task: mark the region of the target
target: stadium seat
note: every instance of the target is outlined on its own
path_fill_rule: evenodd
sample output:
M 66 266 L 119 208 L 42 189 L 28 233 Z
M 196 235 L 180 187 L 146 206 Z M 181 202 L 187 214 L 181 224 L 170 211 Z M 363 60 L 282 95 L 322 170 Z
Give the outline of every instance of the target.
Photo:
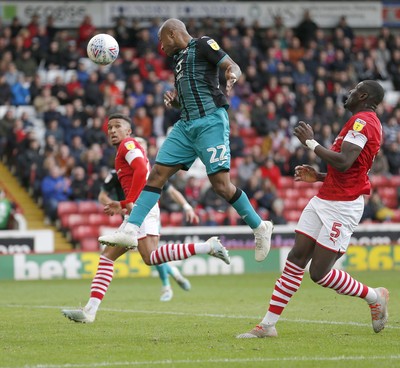
M 83 216 L 87 216 L 87 224 L 91 225 L 102 226 L 106 226 L 110 225 L 110 218 L 114 216 L 109 216 L 103 213 L 104 214 L 98 213 L 93 213 L 91 214 L 85 215 Z
M 100 248 L 99 245 L 98 239 L 96 238 L 85 238 L 80 240 L 80 247 L 82 251 L 89 252 L 98 252 Z
M 78 212 L 81 213 L 89 214 L 92 213 L 101 213 L 102 211 L 102 209 L 98 202 L 94 201 L 80 201 L 82 202 L 78 202 Z
M 295 223 L 298 221 L 301 214 L 301 211 L 297 210 L 289 210 L 291 211 L 286 211 L 284 212 L 284 216 L 288 222 Z
M 164 226 L 169 226 L 170 224 L 169 213 L 165 211 L 161 211 L 160 214 L 161 225 Z
M 281 188 L 283 189 L 288 188 L 293 188 L 294 183 L 294 179 L 292 177 L 288 176 L 282 176 L 280 179 Z
M 169 217 L 170 222 L 170 226 L 182 226 L 183 224 L 183 213 L 181 212 L 172 212 Z
M 219 225 L 223 225 L 226 217 L 226 212 L 216 211 L 214 213 L 214 218 L 218 226 Z
M 108 226 L 115 227 L 119 227 L 121 225 L 123 220 L 122 216 L 118 215 L 113 215 L 115 216 L 108 216 Z
M 297 204 L 297 210 L 298 210 L 302 211 L 308 203 L 311 198 L 312 197 L 300 197 L 299 199 L 298 197 Z
M 88 225 L 79 225 L 71 229 L 71 237 L 72 241 L 79 242 L 83 239 L 86 238 L 98 238 L 100 234 L 100 231 L 98 226 Z
M 294 210 L 298 208 L 297 199 L 295 198 L 285 198 L 283 199 L 284 203 L 284 206 L 285 210 Z
M 241 128 L 239 132 L 240 136 L 244 138 L 245 137 L 250 137 L 252 138 L 257 136 L 257 132 L 254 128 L 248 127 L 243 127 L 245 128 Z
M 65 201 L 63 202 L 59 202 L 57 209 L 58 218 L 66 214 L 78 213 L 78 206 L 77 202 L 69 201 Z
M 390 179 L 385 176 L 381 175 L 374 175 L 369 178 L 371 183 L 374 188 L 376 188 L 389 185 Z
M 88 216 L 77 213 L 72 213 L 74 214 L 67 214 L 62 216 L 61 221 L 62 228 L 67 229 L 69 229 L 78 225 L 84 225 L 88 224 Z

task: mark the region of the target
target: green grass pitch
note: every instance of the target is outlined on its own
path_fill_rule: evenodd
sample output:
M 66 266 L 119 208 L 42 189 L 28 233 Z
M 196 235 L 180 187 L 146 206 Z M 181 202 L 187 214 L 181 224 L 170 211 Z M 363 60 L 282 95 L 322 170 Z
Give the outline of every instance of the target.
M 84 305 L 89 294 L 90 280 L 50 281 L 0 282 L 0 367 L 48 368 L 109 367 L 230 367 L 325 367 L 363 367 L 400 367 L 400 285 L 398 272 L 361 272 L 353 274 L 358 280 L 374 287 L 385 286 L 390 290 L 389 323 L 379 335 L 372 331 L 369 310 L 365 302 L 356 298 L 342 296 L 313 284 L 307 274 L 300 289 L 284 312 L 277 326 L 279 338 L 238 340 L 235 336 L 252 328 L 265 314 L 277 273 L 271 273 L 235 276 L 191 277 L 192 290 L 186 293 L 174 285 L 175 298 L 169 303 L 159 302 L 160 282 L 156 278 L 114 279 L 93 324 L 80 324 L 69 321 L 61 315 L 60 308 Z

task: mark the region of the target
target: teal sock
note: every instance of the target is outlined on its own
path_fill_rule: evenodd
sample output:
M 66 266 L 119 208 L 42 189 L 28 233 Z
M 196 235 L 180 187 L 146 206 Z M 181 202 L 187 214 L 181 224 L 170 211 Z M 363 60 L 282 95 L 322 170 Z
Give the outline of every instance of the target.
M 253 229 L 257 228 L 261 224 L 262 220 L 256 212 L 252 206 L 246 194 L 241 190 L 237 187 L 236 193 L 229 202 L 233 206 L 237 212 L 246 223 Z
M 155 266 L 158 272 L 163 286 L 170 286 L 170 283 L 168 273 L 168 267 L 170 268 L 169 266 L 165 264 L 160 264 L 162 265 L 157 265 Z
M 173 271 L 171 267 L 168 263 L 166 263 L 162 264 L 164 265 L 168 274 L 168 275 L 173 276 Z
M 140 227 L 144 220 L 147 215 L 157 202 L 160 198 L 161 190 L 160 188 L 151 187 L 146 185 L 136 201 L 127 221 Z

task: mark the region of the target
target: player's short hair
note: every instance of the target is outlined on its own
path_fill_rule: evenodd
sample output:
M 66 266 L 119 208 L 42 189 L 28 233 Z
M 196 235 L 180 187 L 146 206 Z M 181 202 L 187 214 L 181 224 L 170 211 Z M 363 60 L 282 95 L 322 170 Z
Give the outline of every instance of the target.
M 377 81 L 373 80 L 364 80 L 366 81 L 362 81 L 364 87 L 369 96 L 368 99 L 369 100 L 376 106 L 380 104 L 383 100 L 385 92 L 383 88 Z
M 128 116 L 124 114 L 118 113 L 112 113 L 114 114 L 110 114 L 108 118 L 109 121 L 113 119 L 121 119 L 125 121 L 131 125 L 132 123 L 131 118 Z

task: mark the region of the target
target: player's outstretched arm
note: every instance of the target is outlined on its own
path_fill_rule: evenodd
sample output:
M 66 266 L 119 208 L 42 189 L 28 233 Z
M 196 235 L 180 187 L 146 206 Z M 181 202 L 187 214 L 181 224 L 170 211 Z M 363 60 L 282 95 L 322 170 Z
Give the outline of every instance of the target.
M 185 212 L 187 222 L 196 224 L 199 223 L 199 218 L 197 214 L 195 212 L 192 206 L 188 203 L 184 197 L 173 185 L 169 185 L 167 192 L 175 202 L 182 206 Z
M 304 145 L 312 150 L 323 160 L 331 166 L 341 172 L 344 172 L 350 168 L 363 149 L 360 146 L 344 141 L 340 152 L 335 152 L 324 147 L 314 140 L 314 134 L 311 126 L 302 121 L 300 121 L 298 125 L 294 129 L 294 134 L 300 141 Z

